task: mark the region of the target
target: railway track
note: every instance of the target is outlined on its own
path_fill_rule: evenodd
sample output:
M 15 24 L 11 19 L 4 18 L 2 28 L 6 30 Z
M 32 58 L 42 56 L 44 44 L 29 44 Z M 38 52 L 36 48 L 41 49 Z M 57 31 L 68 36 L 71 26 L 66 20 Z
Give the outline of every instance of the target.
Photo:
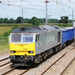
M 12 74 L 18 75 L 22 75 L 32 69 L 23 70 L 15 69 L 12 70 L 1 75 L 14 75 Z
M 12 64 L 10 61 L 9 56 L 4 56 L 6 57 L 0 58 L 0 75 L 2 75 L 3 71 L 5 71 L 9 69 L 11 64 Z
M 62 75 L 62 74 L 64 71 L 75 58 L 74 54 L 75 56 L 74 52 L 75 54 L 75 51 L 72 49 L 75 49 L 71 46 L 73 45 L 69 46 L 64 50 L 63 50 L 60 52 L 54 55 L 50 58 L 45 61 L 36 67 L 32 68 L 30 67 L 26 68 L 28 67 L 19 67 L 21 68 L 17 67 L 19 68 L 14 67 L 12 68 L 9 66 L 13 64 L 9 62 L 10 63 L 1 66 L 0 68 L 0 72 L 1 74 L 0 75 L 15 75 L 13 74 L 18 75 L 51 75 L 49 74 L 54 75 L 55 75 L 57 74 L 57 75 L 61 75 Z M 63 62 L 67 62 L 64 60 L 67 60 L 64 58 L 70 58 L 69 62 L 66 63 L 68 64 L 64 66 L 66 67 L 64 68 L 62 68 L 61 66 L 59 65 L 63 65 L 64 67 L 63 63 Z M 6 58 L 2 59 L 2 61 L 0 58 L 1 63 L 2 62 L 6 60 L 10 60 L 8 58 L 4 59 Z M 60 68 L 60 72 L 58 71 L 55 69 L 58 69 L 55 67 L 58 67 L 59 70 Z M 55 72 L 57 71 L 58 73 L 59 74 L 56 73 L 56 74 L 54 73 L 55 70 Z M 68 57 L 70 56 L 73 58 Z M 61 68 L 63 69 L 61 70 Z
M 69 61 L 69 63 L 65 68 L 60 74 L 61 75 L 64 73 L 64 72 L 69 66 L 75 59 L 75 56 L 70 63 Z
M 71 63 L 70 62 L 69 66 L 67 66 L 64 70 L 61 75 L 75 75 L 75 59 L 73 59 Z
M 10 61 L 9 56 L 6 56 L 0 59 L 0 67 L 1 67 L 10 63 Z
M 54 64 L 47 69 L 46 71 L 41 74 L 42 75 L 50 75 L 48 74 L 55 75 L 62 75 L 63 73 L 72 62 L 75 58 L 75 51 L 73 50 L 74 51 L 70 51 L 66 53 L 67 54 L 63 56 L 65 57 L 63 57 Z
M 40 75 L 42 75 L 48 70 L 57 62 L 65 56 L 67 52 L 66 52 L 54 62 Z

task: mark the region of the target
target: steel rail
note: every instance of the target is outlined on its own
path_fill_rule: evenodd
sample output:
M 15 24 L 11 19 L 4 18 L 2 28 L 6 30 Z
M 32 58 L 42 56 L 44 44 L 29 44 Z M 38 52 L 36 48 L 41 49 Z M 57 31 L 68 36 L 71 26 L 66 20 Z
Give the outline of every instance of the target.
M 0 62 L 9 58 L 9 56 L 5 56 L 7 57 L 0 58 Z
M 0 66 L 1 67 L 10 63 L 12 62 L 9 62 L 11 61 L 7 62 L 1 65 Z
M 53 63 L 51 63 L 53 64 L 49 66 L 41 75 L 43 75 L 49 68 L 50 70 L 50 66 L 51 67 L 57 62 L 65 56 L 67 52 L 64 53 L 64 54 Z
M 69 61 L 69 63 L 65 68 L 60 74 L 61 75 L 64 73 L 64 72 L 69 66 L 75 59 L 75 56 L 70 63 Z

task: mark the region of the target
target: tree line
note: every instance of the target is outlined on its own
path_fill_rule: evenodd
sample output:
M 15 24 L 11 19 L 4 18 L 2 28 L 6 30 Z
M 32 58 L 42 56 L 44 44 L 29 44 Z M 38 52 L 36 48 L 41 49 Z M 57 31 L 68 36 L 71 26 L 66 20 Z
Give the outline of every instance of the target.
M 0 23 L 32 23 L 34 25 L 39 25 L 41 23 L 45 23 L 45 18 L 41 18 L 33 17 L 31 19 L 27 18 L 25 18 L 18 16 L 20 17 L 15 18 L 17 19 L 9 18 L 11 19 L 5 18 L 0 18 Z M 72 23 L 72 20 L 69 20 L 67 16 L 63 16 L 59 19 L 61 20 L 55 19 L 48 19 L 48 23 L 64 23 L 62 24 L 67 23 Z

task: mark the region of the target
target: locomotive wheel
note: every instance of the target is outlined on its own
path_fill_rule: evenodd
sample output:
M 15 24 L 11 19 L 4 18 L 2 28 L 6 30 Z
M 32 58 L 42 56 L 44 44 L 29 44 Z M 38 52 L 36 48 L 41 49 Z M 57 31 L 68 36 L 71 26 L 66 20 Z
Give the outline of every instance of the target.
M 60 51 L 62 49 L 62 45 L 60 45 Z
M 10 66 L 12 68 L 16 67 L 15 66 L 13 62 Z
M 39 59 L 41 63 L 42 61 L 42 56 L 39 56 Z
M 58 47 L 56 47 L 55 50 L 55 52 L 58 52 Z
M 34 63 L 39 64 L 40 62 L 38 58 L 35 58 L 35 59 Z
M 66 46 L 66 42 L 64 45 L 64 49 Z
M 45 60 L 47 58 L 47 54 L 45 52 L 43 59 Z
M 37 64 L 41 63 L 42 61 L 42 56 L 39 56 L 35 58 L 34 62 Z
M 59 47 L 58 45 L 58 51 L 62 50 L 61 49 L 60 45 Z

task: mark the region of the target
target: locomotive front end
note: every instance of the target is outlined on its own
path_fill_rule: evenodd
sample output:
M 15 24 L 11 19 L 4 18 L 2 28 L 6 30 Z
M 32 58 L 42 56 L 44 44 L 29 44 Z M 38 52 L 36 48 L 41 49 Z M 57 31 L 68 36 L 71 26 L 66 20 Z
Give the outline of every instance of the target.
M 17 66 L 21 65 L 21 62 L 23 66 L 24 66 L 26 62 L 32 61 L 35 59 L 33 58 L 35 55 L 35 42 L 34 38 L 35 40 L 35 35 L 34 34 L 30 34 L 18 33 L 11 33 L 10 36 L 9 41 L 10 39 L 10 56 L 11 62 L 15 63 L 16 65 L 16 63 L 20 65 Z

